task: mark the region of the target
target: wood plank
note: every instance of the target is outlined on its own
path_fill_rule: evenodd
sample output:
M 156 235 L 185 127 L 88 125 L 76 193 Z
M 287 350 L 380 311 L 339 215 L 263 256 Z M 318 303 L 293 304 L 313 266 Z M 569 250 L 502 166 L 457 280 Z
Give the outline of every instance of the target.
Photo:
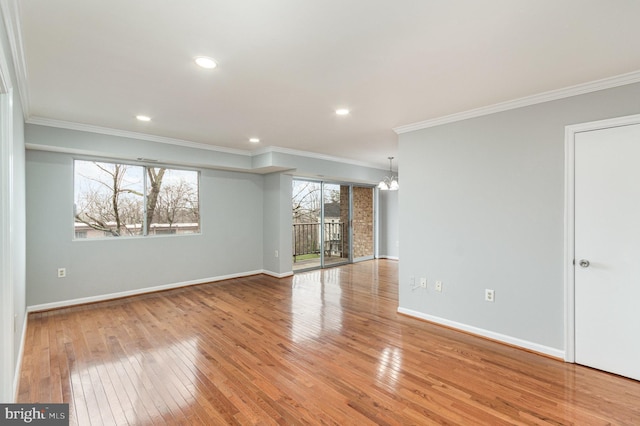
M 560 361 L 397 314 L 397 261 L 376 260 L 319 271 L 310 271 L 283 279 L 259 275 L 29 315 L 18 396 L 18 402 L 69 402 L 71 424 L 388 424 L 484 424 L 491 425 L 640 424 L 640 382 Z

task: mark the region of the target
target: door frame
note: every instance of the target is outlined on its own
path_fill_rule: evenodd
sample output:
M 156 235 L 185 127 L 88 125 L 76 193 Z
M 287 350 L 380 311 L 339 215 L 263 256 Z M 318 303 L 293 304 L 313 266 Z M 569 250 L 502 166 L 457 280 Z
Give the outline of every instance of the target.
M 348 213 L 349 219 L 345 225 L 346 230 L 348 234 L 348 238 L 349 252 L 347 257 L 344 262 L 336 262 L 328 267 L 340 266 L 352 263 L 352 246 L 351 229 L 352 207 L 352 184 L 350 183 L 332 180 L 319 179 L 293 176 L 292 182 L 299 181 L 312 182 L 320 185 L 320 194 L 321 198 L 320 209 L 320 220 L 319 235 L 321 250 L 320 249 L 319 265 L 294 270 L 294 273 L 328 268 L 325 264 L 324 246 L 325 228 L 324 223 L 325 219 L 324 202 L 324 196 L 325 184 L 344 186 L 349 186 L 349 200 Z M 292 271 L 293 269 L 293 260 L 292 262 Z
M 353 252 L 352 243 L 352 229 L 351 225 L 352 221 L 352 187 L 350 184 L 327 180 L 320 180 L 321 188 L 321 207 L 320 230 L 321 247 L 320 258 L 321 259 L 319 269 L 324 269 L 328 267 L 340 266 L 348 264 L 352 262 L 352 256 Z M 333 263 L 329 266 L 325 263 L 325 257 L 326 249 L 325 244 L 326 240 L 325 203 L 325 185 L 347 186 L 349 189 L 348 206 L 348 218 L 347 223 L 344 224 L 343 235 L 344 237 L 344 232 L 347 232 L 348 255 L 344 261 L 340 261 Z
M 15 368 L 14 356 L 15 344 L 14 291 L 13 257 L 11 248 L 13 233 L 12 226 L 14 218 L 13 187 L 13 120 L 12 89 L 5 90 L 4 82 L 0 80 L 0 293 L 1 297 L 0 306 L 0 337 L 2 344 L 0 351 L 0 400 L 10 402 L 15 397 L 17 372 Z M 4 73 L 0 69 L 0 76 Z
M 315 178 L 299 177 L 293 176 L 292 181 L 303 181 L 319 183 L 322 200 L 324 200 L 324 184 L 330 184 L 344 186 L 349 186 L 349 202 L 348 200 L 349 217 L 348 222 L 345 224 L 348 235 L 348 241 L 349 251 L 348 256 L 344 262 L 338 262 L 334 263 L 329 266 L 325 265 L 324 256 L 324 250 L 321 250 L 320 257 L 320 265 L 295 270 L 294 272 L 304 272 L 312 270 L 324 269 L 328 267 L 341 266 L 377 258 L 378 244 L 378 234 L 379 230 L 378 221 L 378 193 L 375 185 L 349 182 L 334 180 L 328 180 Z M 373 255 L 359 258 L 354 258 L 353 253 L 353 244 L 354 240 L 353 231 L 353 219 L 354 209 L 353 188 L 356 187 L 372 188 L 373 220 L 372 226 L 373 228 Z M 324 245 L 324 226 L 320 226 L 320 239 Z M 324 223 L 324 201 L 321 204 L 321 223 Z
M 565 301 L 565 350 L 564 361 L 575 363 L 575 270 L 574 266 L 575 252 L 575 134 L 584 132 L 631 125 L 640 124 L 640 114 L 632 115 L 565 126 L 565 174 L 564 191 L 565 195 L 564 204 L 564 279 Z

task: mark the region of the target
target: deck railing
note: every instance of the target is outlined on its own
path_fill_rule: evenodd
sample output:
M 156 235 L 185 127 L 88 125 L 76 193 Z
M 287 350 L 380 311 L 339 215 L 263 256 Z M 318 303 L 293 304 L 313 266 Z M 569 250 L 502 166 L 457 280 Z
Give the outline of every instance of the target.
M 293 259 L 295 263 L 299 256 L 310 255 L 320 255 L 321 246 L 320 242 L 321 240 L 320 223 L 295 223 L 293 226 L 293 232 L 292 236 L 293 242 Z M 324 244 L 325 256 L 329 256 L 342 257 L 344 242 L 343 222 L 324 223 Z

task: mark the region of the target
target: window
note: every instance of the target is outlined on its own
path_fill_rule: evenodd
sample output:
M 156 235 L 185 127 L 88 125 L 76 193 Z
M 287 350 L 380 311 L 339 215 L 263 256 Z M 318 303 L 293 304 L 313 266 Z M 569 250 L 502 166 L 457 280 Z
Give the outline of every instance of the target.
M 199 172 L 193 171 L 105 162 L 77 160 L 74 163 L 74 221 L 76 239 L 128 236 L 191 234 L 200 233 L 199 194 Z

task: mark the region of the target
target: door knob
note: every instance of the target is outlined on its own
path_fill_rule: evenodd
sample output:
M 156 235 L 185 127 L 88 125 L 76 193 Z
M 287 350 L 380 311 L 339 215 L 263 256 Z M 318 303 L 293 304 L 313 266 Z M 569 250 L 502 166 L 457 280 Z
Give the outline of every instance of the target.
M 590 263 L 589 261 L 585 259 L 581 259 L 579 262 L 579 265 L 584 268 L 585 268 L 589 267 Z

